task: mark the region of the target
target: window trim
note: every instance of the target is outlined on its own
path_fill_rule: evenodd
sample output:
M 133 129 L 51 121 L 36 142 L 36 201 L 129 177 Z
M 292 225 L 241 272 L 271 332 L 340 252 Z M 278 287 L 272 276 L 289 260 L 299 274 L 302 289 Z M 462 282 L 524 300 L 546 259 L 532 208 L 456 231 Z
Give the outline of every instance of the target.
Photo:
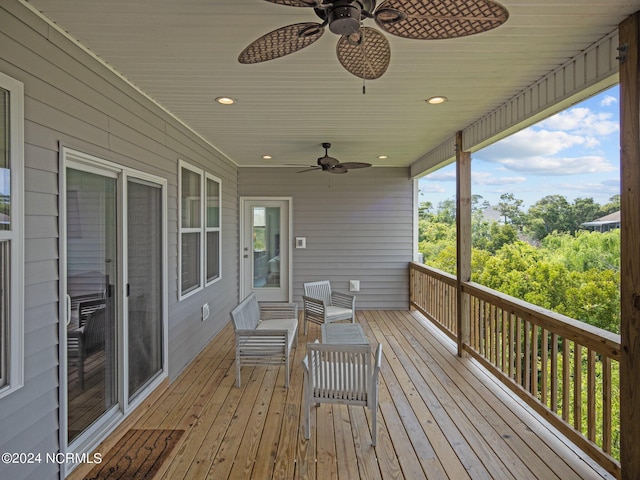
M 222 278 L 222 241 L 221 214 L 218 227 L 207 227 L 206 220 L 207 184 L 207 180 L 212 180 L 218 183 L 220 204 L 222 201 L 222 180 L 206 171 L 180 159 L 178 163 L 178 280 L 178 300 L 180 301 L 215 283 Z M 200 227 L 183 227 L 182 220 L 182 206 L 183 201 L 182 188 L 182 183 L 183 169 L 188 170 L 200 176 L 200 214 Z M 198 262 L 199 268 L 198 285 L 188 291 L 183 293 L 182 288 L 182 251 L 183 247 L 182 236 L 187 233 L 197 233 L 199 236 Z M 207 233 L 215 231 L 219 232 L 219 246 L 218 251 L 219 275 L 211 280 L 207 281 L 207 251 L 206 247 Z
M 220 178 L 205 172 L 204 187 L 205 188 L 204 195 L 205 209 L 203 222 L 204 230 L 204 243 L 205 253 L 203 266 L 204 266 L 205 287 L 213 284 L 220 280 L 222 276 L 222 235 L 221 231 L 222 219 L 222 182 Z M 208 201 L 207 183 L 210 180 L 218 184 L 218 227 L 209 227 L 207 224 L 206 202 Z M 207 233 L 211 232 L 218 232 L 218 247 L 217 251 L 218 263 L 218 275 L 210 280 L 207 279 L 207 274 L 206 267 L 208 263 L 209 253 L 207 249 Z
M 0 359 L 0 362 L 5 362 L 4 368 L 5 376 L 0 387 L 0 398 L 4 397 L 21 388 L 24 384 L 24 225 L 23 210 L 24 204 L 24 88 L 22 83 L 12 78 L 0 73 L 0 88 L 9 91 L 9 129 L 11 192 L 11 231 L 0 231 L 0 240 L 10 242 L 10 283 L 11 287 L 9 317 L 5 325 L 7 332 L 6 346 L 8 347 L 6 358 Z

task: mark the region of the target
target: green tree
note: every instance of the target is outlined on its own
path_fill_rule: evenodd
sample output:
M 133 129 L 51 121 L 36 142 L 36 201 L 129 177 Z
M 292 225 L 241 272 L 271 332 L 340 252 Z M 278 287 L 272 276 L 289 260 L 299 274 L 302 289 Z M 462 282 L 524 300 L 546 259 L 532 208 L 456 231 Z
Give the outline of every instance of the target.
M 572 216 L 573 218 L 572 233 L 581 228 L 582 223 L 591 221 L 603 216 L 602 207 L 591 198 L 576 198 L 572 205 Z
M 436 215 L 436 218 L 438 221 L 450 224 L 455 224 L 456 220 L 456 203 L 454 199 L 448 199 L 439 203 Z
M 529 208 L 527 216 L 527 229 L 535 239 L 541 240 L 553 231 L 565 232 L 572 231 L 573 219 L 571 207 L 569 203 L 565 197 L 561 195 L 550 195 L 542 198 Z
M 505 193 L 500 196 L 500 200 L 496 208 L 503 218 L 505 224 L 512 224 L 519 228 L 521 227 L 524 219 L 524 215 L 522 208 L 523 200 L 516 198 L 514 194 L 510 193 Z
M 621 195 L 617 194 L 609 198 L 609 202 L 601 207 L 601 212 L 603 216 L 613 213 L 620 210 L 620 203 Z
M 432 202 L 426 201 L 424 201 L 419 204 L 418 210 L 418 214 L 420 219 L 427 219 L 432 218 L 432 214 L 433 206 Z

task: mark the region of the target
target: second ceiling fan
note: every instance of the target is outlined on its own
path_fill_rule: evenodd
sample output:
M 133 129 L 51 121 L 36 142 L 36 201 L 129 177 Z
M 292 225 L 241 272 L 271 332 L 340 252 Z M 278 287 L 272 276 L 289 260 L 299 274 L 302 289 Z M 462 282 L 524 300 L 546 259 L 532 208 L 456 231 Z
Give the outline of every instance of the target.
M 313 8 L 322 23 L 312 22 L 297 23 L 271 31 L 248 45 L 237 58 L 240 63 L 251 64 L 267 61 L 293 53 L 312 44 L 322 36 L 328 25 L 330 31 L 340 36 L 336 49 L 337 58 L 344 68 L 352 74 L 366 80 L 377 79 L 385 73 L 390 63 L 390 48 L 388 40 L 379 30 L 361 25 L 365 19 L 374 19 L 376 24 L 388 33 L 401 37 L 420 40 L 457 38 L 484 32 L 502 25 L 508 18 L 508 10 L 492 0 L 384 0 L 376 10 L 376 0 L 265 0 L 273 3 L 287 6 Z
M 331 143 L 322 143 L 322 146 L 325 150 L 325 155 L 317 159 L 317 166 L 310 166 L 309 168 L 299 171 L 299 173 L 316 170 L 320 170 L 336 174 L 344 174 L 348 173 L 348 170 L 362 168 L 371 167 L 372 164 L 360 162 L 348 162 L 342 163 L 337 159 L 328 155 L 328 150 L 331 146 Z

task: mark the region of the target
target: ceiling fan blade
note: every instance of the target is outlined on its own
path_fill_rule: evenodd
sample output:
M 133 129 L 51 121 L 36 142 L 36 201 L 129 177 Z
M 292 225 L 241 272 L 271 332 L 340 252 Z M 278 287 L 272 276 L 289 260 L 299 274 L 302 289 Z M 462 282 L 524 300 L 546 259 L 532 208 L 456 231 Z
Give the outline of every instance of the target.
M 401 37 L 413 39 L 445 39 L 461 37 L 481 33 L 495 28 L 506 22 L 509 16 L 508 10 L 498 3 L 492 0 L 433 0 L 426 2 L 422 0 L 385 0 L 374 13 L 376 24 L 389 33 Z
M 332 167 L 326 171 L 330 171 L 328 172 L 335 174 L 344 174 L 348 173 L 348 170 L 346 168 L 342 168 L 340 165 Z
M 316 7 L 323 2 L 320 0 L 265 0 L 273 3 L 278 4 L 286 6 L 301 7 Z
M 349 36 L 342 36 L 338 42 L 336 49 L 338 59 L 344 68 L 352 74 L 360 78 L 367 80 L 372 80 L 381 77 L 386 71 L 389 65 L 391 52 L 388 41 L 384 35 L 376 29 L 368 27 L 361 27 L 359 31 Z
M 270 32 L 259 38 L 247 46 L 241 53 L 238 58 L 239 62 L 245 64 L 252 64 L 266 61 L 278 58 L 295 52 L 310 45 L 319 39 L 325 31 L 322 24 L 314 22 L 306 22 L 286 26 Z
M 368 163 L 358 162 L 345 162 L 347 163 L 342 163 L 338 165 L 338 167 L 342 167 L 348 169 L 348 170 L 353 169 L 364 168 L 371 167 L 372 165 Z
M 314 166 L 316 167 L 312 167 L 302 170 L 301 170 L 296 173 L 302 173 L 315 170 L 319 170 L 322 168 L 318 166 Z

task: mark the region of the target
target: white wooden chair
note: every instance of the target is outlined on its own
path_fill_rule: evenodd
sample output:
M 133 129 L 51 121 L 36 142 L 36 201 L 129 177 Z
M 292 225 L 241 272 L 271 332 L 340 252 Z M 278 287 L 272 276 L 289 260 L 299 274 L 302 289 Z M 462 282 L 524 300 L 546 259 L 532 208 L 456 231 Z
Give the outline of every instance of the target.
M 308 343 L 307 348 L 307 353 L 303 362 L 305 377 L 304 407 L 305 411 L 305 422 L 304 431 L 306 440 L 310 438 L 310 412 L 311 404 L 329 403 L 362 406 L 368 407 L 371 411 L 372 421 L 372 445 L 376 446 L 377 430 L 378 386 L 378 377 L 382 359 L 382 344 L 378 344 L 375 354 L 375 365 L 371 365 L 371 347 L 367 345 L 357 345 Z
M 307 325 L 309 321 L 319 324 L 351 319 L 352 324 L 355 322 L 355 296 L 340 292 L 332 291 L 328 280 L 304 283 L 303 307 L 304 309 L 304 333 L 307 334 Z

